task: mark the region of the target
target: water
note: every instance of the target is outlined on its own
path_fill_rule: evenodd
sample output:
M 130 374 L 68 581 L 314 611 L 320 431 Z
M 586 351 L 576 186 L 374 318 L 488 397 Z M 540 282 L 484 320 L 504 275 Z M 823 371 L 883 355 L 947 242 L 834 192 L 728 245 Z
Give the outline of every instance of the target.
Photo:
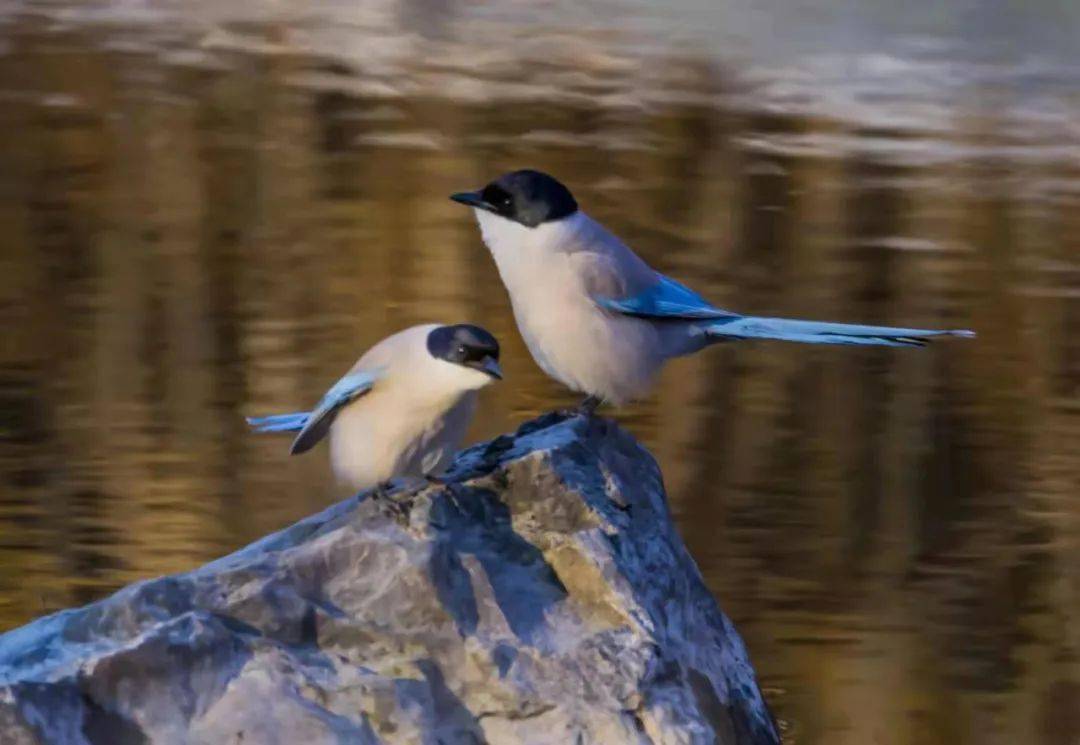
M 448 0 L 308 5 L 302 12 L 255 3 L 153 4 L 114 2 L 9 3 L 0 12 L 0 310 L 0 629 L 102 596 L 135 579 L 192 568 L 335 500 L 323 451 L 289 459 L 286 440 L 248 435 L 242 416 L 307 406 L 372 342 L 406 325 L 431 320 L 482 322 L 504 341 L 506 382 L 485 392 L 473 438 L 489 437 L 571 398 L 536 369 L 516 332 L 498 277 L 469 216 L 445 197 L 525 164 L 558 174 L 586 207 L 658 267 L 738 311 L 839 320 L 975 328 L 980 338 L 916 351 L 731 344 L 670 365 L 654 397 L 617 414 L 659 457 L 682 533 L 718 598 L 740 627 L 789 743 L 1074 744 L 1080 739 L 1080 121 L 1080 12 L 1067 2 L 1027 8 L 980 2 L 955 11 L 846 1 L 698 4 L 684 0 L 662 13 L 646 3 L 480 5 Z

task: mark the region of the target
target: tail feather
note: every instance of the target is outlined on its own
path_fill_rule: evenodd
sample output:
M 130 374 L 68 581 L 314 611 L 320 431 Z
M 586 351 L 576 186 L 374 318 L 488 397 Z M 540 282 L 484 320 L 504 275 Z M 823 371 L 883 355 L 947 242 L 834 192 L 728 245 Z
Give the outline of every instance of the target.
M 709 337 L 717 341 L 728 339 L 769 339 L 804 343 L 854 345 L 910 346 L 925 346 L 930 338 L 947 336 L 969 338 L 975 337 L 974 332 L 967 330 L 937 330 L 902 328 L 760 317 L 738 316 L 730 319 L 715 320 L 702 325 L 702 331 Z
M 297 412 L 287 414 L 273 415 L 262 417 L 248 417 L 245 421 L 257 432 L 288 432 L 301 430 L 307 422 L 309 416 L 309 412 Z

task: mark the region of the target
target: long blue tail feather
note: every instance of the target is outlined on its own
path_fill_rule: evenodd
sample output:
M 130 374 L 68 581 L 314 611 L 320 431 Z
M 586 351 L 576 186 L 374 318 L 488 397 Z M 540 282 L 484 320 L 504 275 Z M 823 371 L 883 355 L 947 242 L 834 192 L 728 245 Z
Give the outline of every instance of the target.
M 289 432 L 302 430 L 308 419 L 310 412 L 298 412 L 286 414 L 274 415 L 262 417 L 248 417 L 245 421 L 257 432 Z
M 804 343 L 854 345 L 910 346 L 925 346 L 930 338 L 947 336 L 971 338 L 975 336 L 974 332 L 966 330 L 935 330 L 849 324 L 760 317 L 739 316 L 728 319 L 715 320 L 701 325 L 702 331 L 709 337 L 718 341 L 726 339 L 768 339 Z

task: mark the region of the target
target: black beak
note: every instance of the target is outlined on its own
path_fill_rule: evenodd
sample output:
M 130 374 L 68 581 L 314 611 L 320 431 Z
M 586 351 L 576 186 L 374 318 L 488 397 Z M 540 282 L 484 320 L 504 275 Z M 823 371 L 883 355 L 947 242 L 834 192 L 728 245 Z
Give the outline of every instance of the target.
M 495 207 L 484 200 L 479 191 L 463 192 L 452 194 L 449 199 L 464 205 L 492 212 L 495 212 Z
M 498 362 L 494 357 L 486 356 L 482 360 L 468 363 L 467 366 L 471 367 L 488 375 L 493 378 L 500 380 L 504 377 Z

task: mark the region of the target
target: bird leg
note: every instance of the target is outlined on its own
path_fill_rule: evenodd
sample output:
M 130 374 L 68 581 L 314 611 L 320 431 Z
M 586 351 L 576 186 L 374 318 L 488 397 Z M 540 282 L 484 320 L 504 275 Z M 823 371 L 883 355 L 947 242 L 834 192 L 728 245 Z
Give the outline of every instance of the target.
M 407 522 L 412 508 L 412 500 L 408 498 L 401 499 L 395 498 L 392 494 L 392 490 L 393 484 L 391 480 L 379 483 L 370 490 L 370 496 L 372 500 L 383 503 L 389 510 L 400 518 Z M 362 500 L 364 495 L 359 496 Z
M 425 474 L 425 478 L 430 485 L 441 487 L 455 509 L 460 513 L 464 511 L 462 506 L 458 499 L 457 492 L 458 483 L 449 481 L 432 474 Z
M 589 395 L 580 402 L 576 410 L 577 414 L 587 417 L 591 417 L 602 402 L 602 400 L 598 397 L 593 395 Z
M 591 417 L 602 401 L 598 396 L 588 395 L 575 407 L 557 409 L 557 415 L 564 418 L 572 418 L 576 416 Z
M 374 500 L 381 500 L 390 501 L 390 492 L 392 485 L 392 481 L 384 481 L 379 483 L 370 490 L 370 497 Z M 365 495 L 361 494 L 359 498 L 363 499 Z

